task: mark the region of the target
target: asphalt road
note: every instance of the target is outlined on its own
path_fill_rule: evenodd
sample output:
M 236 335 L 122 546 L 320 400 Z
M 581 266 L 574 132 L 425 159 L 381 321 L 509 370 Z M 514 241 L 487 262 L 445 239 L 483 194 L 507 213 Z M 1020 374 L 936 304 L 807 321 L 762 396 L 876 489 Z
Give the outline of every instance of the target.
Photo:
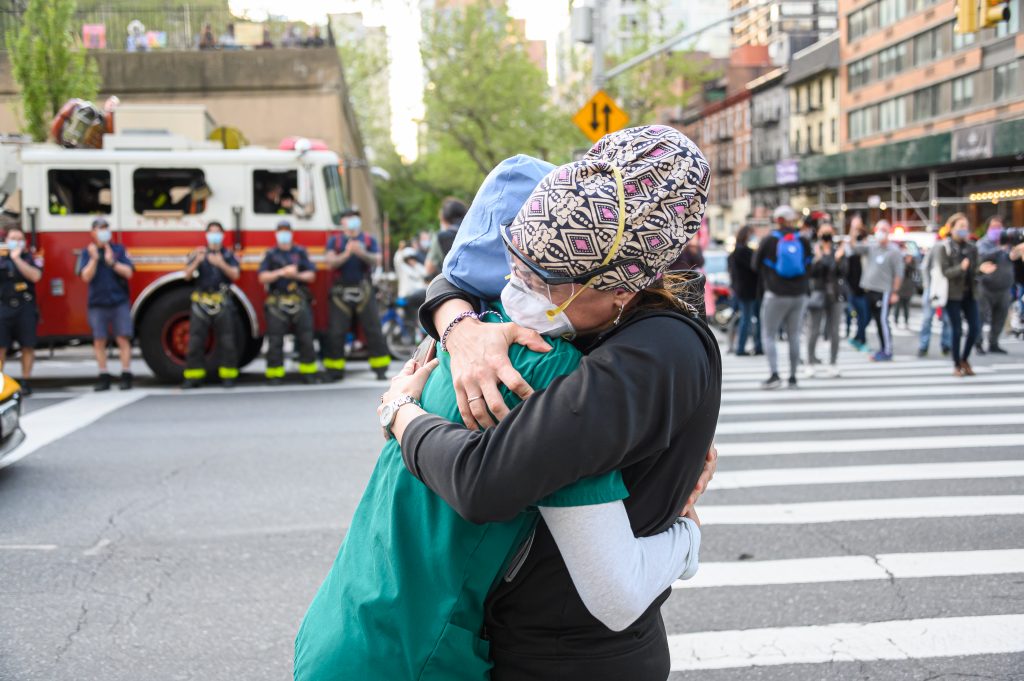
M 716 486 L 703 498 L 702 570 L 695 581 L 675 591 L 663 610 L 673 652 L 673 679 L 745 680 L 1024 678 L 1024 424 L 1024 342 L 1008 341 L 1009 357 L 979 359 L 976 379 L 954 380 L 946 360 L 909 358 L 911 339 L 905 332 L 899 338 L 900 362 L 881 366 L 844 347 L 841 380 L 805 380 L 798 391 L 761 392 L 754 384 L 766 375 L 762 358 L 728 358 L 719 443 L 721 461 Z M 364 369 L 339 386 L 264 388 L 254 374 L 233 391 L 180 392 L 140 380 L 140 390 L 93 395 L 87 388 L 92 366 L 74 352 L 43 361 L 25 421 L 32 452 L 0 474 L 0 680 L 97 681 L 185 679 L 262 681 L 289 678 L 293 637 L 307 605 L 334 557 L 380 447 L 374 412 L 381 385 Z

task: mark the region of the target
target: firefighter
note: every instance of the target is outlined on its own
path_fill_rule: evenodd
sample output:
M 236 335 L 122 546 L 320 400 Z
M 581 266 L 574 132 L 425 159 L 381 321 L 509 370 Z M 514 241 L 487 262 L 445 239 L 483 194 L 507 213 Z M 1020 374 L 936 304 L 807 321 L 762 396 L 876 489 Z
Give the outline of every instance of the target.
M 332 235 L 328 240 L 325 257 L 328 269 L 332 271 L 332 285 L 330 290 L 328 331 L 324 364 L 331 380 L 342 380 L 346 369 L 345 341 L 354 319 L 359 320 L 368 346 L 370 367 L 382 381 L 385 377 L 391 359 L 382 332 L 376 300 L 376 292 L 371 279 L 372 272 L 382 261 L 376 239 L 362 231 L 360 211 L 353 205 L 342 218 L 343 234 Z
M 215 336 L 215 347 L 218 357 L 218 373 L 222 387 L 233 387 L 238 376 L 235 328 L 237 313 L 230 291 L 231 284 L 240 278 L 240 267 L 233 253 L 223 246 L 224 238 L 224 229 L 220 222 L 211 221 L 206 228 L 206 247 L 197 249 L 192 255 L 184 271 L 185 280 L 194 280 L 194 289 L 191 297 L 189 342 L 183 388 L 190 389 L 200 387 L 206 376 L 205 361 L 205 349 L 208 335 L 212 326 Z
M 106 219 L 97 217 L 92 223 L 91 233 L 92 241 L 81 253 L 77 269 L 79 277 L 88 284 L 88 317 L 93 337 L 93 347 L 99 370 L 99 379 L 93 390 L 106 391 L 111 388 L 112 377 L 107 370 L 107 344 L 111 333 L 115 337 L 121 365 L 120 390 L 130 390 L 133 385 L 133 375 L 131 371 L 131 340 L 133 333 L 130 299 L 129 280 L 134 275 L 134 267 L 123 245 L 112 243 L 112 231 Z
M 0 368 L 4 365 L 10 345 L 16 340 L 21 350 L 21 365 L 22 369 L 21 392 L 24 397 L 31 395 L 31 388 L 28 381 L 31 377 L 34 361 L 39 315 L 34 285 L 42 278 L 42 261 L 34 256 L 26 246 L 25 234 L 17 226 L 7 230 L 5 243 L 0 244 Z
M 280 384 L 285 374 L 283 346 L 284 336 L 292 330 L 299 357 L 299 372 L 305 383 L 316 383 L 317 367 L 313 341 L 314 331 L 309 286 L 315 279 L 315 268 L 304 248 L 293 244 L 293 235 L 290 222 L 283 220 L 277 224 L 275 235 L 277 246 L 267 251 L 259 269 L 259 282 L 267 287 L 268 294 L 265 305 L 268 344 L 266 376 L 272 385 Z

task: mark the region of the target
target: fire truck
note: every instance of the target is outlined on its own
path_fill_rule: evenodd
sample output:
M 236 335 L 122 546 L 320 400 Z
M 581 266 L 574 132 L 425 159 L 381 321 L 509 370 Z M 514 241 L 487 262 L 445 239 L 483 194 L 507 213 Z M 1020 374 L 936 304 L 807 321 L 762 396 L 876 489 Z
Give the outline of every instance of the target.
M 17 214 L 30 242 L 44 261 L 44 277 L 37 287 L 40 315 L 40 347 L 83 341 L 91 336 L 87 320 L 87 286 L 76 274 L 76 263 L 89 242 L 92 220 L 102 216 L 111 224 L 114 241 L 124 245 L 137 270 L 130 282 L 136 339 L 148 367 L 163 381 L 180 381 L 187 348 L 191 284 L 181 274 L 190 253 L 203 244 L 206 223 L 217 220 L 226 227 L 225 246 L 235 249 L 243 275 L 230 290 L 237 300 L 240 367 L 252 361 L 260 352 L 265 324 L 263 308 L 265 293 L 256 276 L 265 251 L 274 245 L 274 228 L 282 218 L 292 222 L 296 243 L 307 248 L 320 273 L 313 287 L 316 329 L 326 329 L 328 278 L 323 260 L 327 236 L 337 230 L 346 204 L 337 154 L 303 139 L 295 139 L 278 149 L 256 148 L 226 149 L 220 144 L 196 141 L 169 132 L 128 132 L 104 135 L 99 149 L 69 149 L 54 145 L 7 140 L 0 144 L 0 197 L 8 214 Z M 212 336 L 207 350 L 213 359 Z

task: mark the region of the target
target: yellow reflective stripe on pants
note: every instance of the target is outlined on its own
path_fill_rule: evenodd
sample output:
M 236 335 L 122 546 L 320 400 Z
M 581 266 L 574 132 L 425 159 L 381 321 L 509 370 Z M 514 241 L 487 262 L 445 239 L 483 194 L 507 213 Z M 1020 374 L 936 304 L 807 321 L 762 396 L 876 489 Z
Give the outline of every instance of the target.
M 346 367 L 346 361 L 344 358 L 338 359 L 333 359 L 325 358 L 323 361 L 324 368 L 328 370 L 344 370 Z
M 308 363 L 310 364 L 299 363 L 298 367 L 299 373 L 304 375 L 313 374 L 317 372 L 317 363 Z
M 282 366 L 278 367 L 267 367 L 265 372 L 266 378 L 281 378 L 285 377 L 285 368 Z
M 200 380 L 206 377 L 206 373 L 205 369 L 200 368 L 198 369 L 184 369 L 183 376 L 185 380 Z
M 385 368 L 389 366 L 391 362 L 391 358 L 388 354 L 384 356 L 369 357 L 369 366 L 373 369 Z
M 234 379 L 238 378 L 239 374 L 239 370 L 237 368 L 225 367 L 220 367 L 218 370 L 218 374 L 221 379 Z

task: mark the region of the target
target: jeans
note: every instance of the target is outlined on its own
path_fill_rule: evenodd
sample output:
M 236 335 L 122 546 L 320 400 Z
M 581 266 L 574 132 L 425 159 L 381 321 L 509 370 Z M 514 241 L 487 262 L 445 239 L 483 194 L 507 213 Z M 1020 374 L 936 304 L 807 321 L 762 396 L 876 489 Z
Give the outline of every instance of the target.
M 805 307 L 808 299 L 807 295 L 793 296 L 778 296 L 768 291 L 763 300 L 761 313 L 761 329 L 762 343 L 772 375 L 778 375 L 778 363 L 777 340 L 780 328 L 784 326 L 789 344 L 790 375 L 795 377 L 800 358 L 800 347 L 801 327 Z
M 930 342 L 932 331 L 932 322 L 937 310 L 932 307 L 930 300 L 931 296 L 930 291 L 926 291 L 922 298 L 922 323 L 919 336 L 919 350 L 922 352 L 927 352 Z M 947 314 L 942 314 L 941 346 L 944 351 L 952 347 L 952 331 Z
M 980 334 L 981 327 L 979 311 L 977 302 L 969 292 L 966 297 L 960 301 L 951 300 L 947 302 L 946 309 L 952 329 L 952 343 L 951 347 L 954 366 L 959 366 L 961 362 L 967 362 L 970 354 Z M 965 319 L 968 327 L 967 337 L 961 349 L 962 324 Z
M 823 308 L 809 308 L 809 332 L 807 350 L 808 364 L 813 365 L 821 363 L 816 355 L 816 345 L 822 329 L 822 320 L 824 319 L 830 343 L 830 364 L 835 365 L 837 361 L 840 341 L 838 330 L 844 304 L 838 302 L 826 302 Z
M 756 299 L 746 299 L 737 297 L 736 300 L 740 315 L 737 341 L 735 349 L 737 353 L 745 353 L 748 335 L 753 338 L 755 353 L 761 353 L 762 349 L 760 313 L 760 301 Z
M 866 295 L 851 295 L 849 302 L 849 307 L 856 313 L 856 333 L 853 338 L 860 343 L 866 344 L 866 332 L 870 317 Z

